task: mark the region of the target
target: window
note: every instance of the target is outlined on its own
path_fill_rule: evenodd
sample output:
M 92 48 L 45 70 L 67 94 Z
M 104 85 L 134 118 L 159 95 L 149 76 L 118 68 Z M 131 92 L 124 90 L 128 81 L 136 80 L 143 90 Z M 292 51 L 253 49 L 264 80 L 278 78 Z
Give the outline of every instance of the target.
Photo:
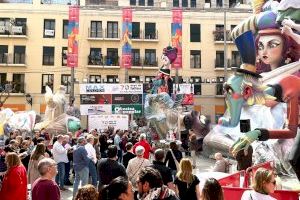
M 101 75 L 90 75 L 89 78 L 89 83 L 101 83 Z
M 119 60 L 118 55 L 118 49 L 116 48 L 108 48 L 107 50 L 106 65 L 109 66 L 117 66 L 119 65 L 118 58 Z
M 224 25 L 218 24 L 216 24 L 216 27 L 214 33 L 214 40 L 217 41 L 224 41 Z
M 219 7 L 223 7 L 223 0 L 216 0 L 216 6 Z
M 102 22 L 100 21 L 91 21 L 91 24 L 90 37 L 95 38 L 102 38 Z
M 120 82 L 116 79 L 118 79 L 118 75 L 107 75 L 107 83 L 115 83 Z
M 9 35 L 10 33 L 10 18 L 0 18 L 0 28 L 1 26 L 0 33 L 2 35 Z
M 182 0 L 182 7 L 188 7 L 188 0 Z
M 136 4 L 136 0 L 130 0 L 130 4 L 131 6 L 135 6 Z
M 68 39 L 68 20 L 63 20 L 63 39 Z
M 154 6 L 154 0 L 148 0 L 148 6 Z
M 25 51 L 26 47 L 24 46 L 14 46 L 14 64 L 25 64 Z
M 12 90 L 12 93 L 25 93 L 24 88 L 25 79 L 25 75 L 23 74 L 13 74 Z
M 140 76 L 129 76 L 129 83 L 136 83 L 140 82 Z
M 0 92 L 4 91 L 5 89 L 5 85 L 7 82 L 7 74 L 5 73 L 0 73 Z
M 200 42 L 201 40 L 201 28 L 200 24 L 190 24 L 190 42 Z
M 241 64 L 241 59 L 240 55 L 238 51 L 232 51 L 231 60 L 231 67 L 239 67 Z
M 107 38 L 118 38 L 118 22 L 107 22 Z
M 91 48 L 90 51 L 89 60 L 88 64 L 91 65 L 103 65 L 103 57 L 101 52 L 101 48 Z
M 191 7 L 196 8 L 196 4 L 197 6 L 196 1 L 197 0 L 191 0 L 190 5 L 191 3 Z
M 140 57 L 140 49 L 132 49 L 132 65 L 135 66 L 141 66 Z
M 13 30 L 12 29 L 13 33 L 13 34 L 18 35 L 26 35 L 27 33 L 27 26 L 26 28 L 27 19 L 25 18 L 16 18 L 15 20 L 15 24 L 13 24 L 17 27 L 21 27 L 21 29 L 17 28 L 16 29 L 15 31 Z
M 155 79 L 155 76 L 145 76 L 145 82 L 147 83 L 152 82 L 152 79 Z
M 144 65 L 149 66 L 157 66 L 156 50 L 154 49 L 145 49 L 145 60 Z
M 61 77 L 61 85 L 64 85 L 66 88 L 66 94 L 69 94 L 71 90 L 71 75 L 62 74 Z
M 240 0 L 229 0 L 229 7 L 231 8 L 236 6 L 239 1 Z
M 201 77 L 199 76 L 192 76 L 191 79 L 194 85 L 194 95 L 201 95 L 201 82 L 202 84 Z
M 217 78 L 216 82 L 217 80 L 216 89 L 216 95 L 223 95 L 223 89 L 224 77 L 217 77 Z
M 154 23 L 145 23 L 145 39 L 157 39 L 156 32 L 156 24 Z
M 43 47 L 43 65 L 54 65 L 54 47 Z
M 179 0 L 173 0 L 173 7 L 179 7 Z
M 140 39 L 140 22 L 132 22 L 132 39 Z
M 191 50 L 190 53 L 190 68 L 201 68 L 201 51 L 199 50 Z
M 139 6 L 145 6 L 145 0 L 139 0 Z
M 231 32 L 236 26 L 238 25 L 231 25 Z
M 68 51 L 67 47 L 62 47 L 62 66 L 67 66 L 67 57 Z
M 0 45 L 0 63 L 7 63 L 8 48 L 8 45 Z
M 218 68 L 224 68 L 224 51 L 217 51 L 216 54 L 216 58 L 215 67 Z
M 55 36 L 55 20 L 53 19 L 45 19 L 44 22 L 44 38 L 54 38 Z
M 53 92 L 54 75 L 52 74 L 42 74 L 42 88 L 41 93 L 45 93 L 46 91 L 46 86 L 49 86 Z

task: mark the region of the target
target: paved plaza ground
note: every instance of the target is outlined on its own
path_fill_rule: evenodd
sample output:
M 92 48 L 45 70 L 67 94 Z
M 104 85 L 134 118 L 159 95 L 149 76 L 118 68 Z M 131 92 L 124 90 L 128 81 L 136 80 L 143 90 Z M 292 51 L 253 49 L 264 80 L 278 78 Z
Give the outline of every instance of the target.
M 213 166 L 215 162 L 215 160 L 208 158 L 204 157 L 201 155 L 199 155 L 197 161 L 197 167 L 198 168 L 194 169 L 194 174 L 197 174 L 198 177 L 205 172 L 209 172 Z M 299 181 L 295 178 L 285 177 L 281 177 L 283 185 L 284 188 L 287 189 L 298 188 L 300 191 L 300 185 Z M 72 196 L 73 188 L 72 186 L 69 186 L 67 191 L 61 192 L 62 198 L 62 200 L 72 200 Z M 236 166 L 233 164 L 232 168 L 233 172 Z M 231 162 L 235 163 L 234 161 Z

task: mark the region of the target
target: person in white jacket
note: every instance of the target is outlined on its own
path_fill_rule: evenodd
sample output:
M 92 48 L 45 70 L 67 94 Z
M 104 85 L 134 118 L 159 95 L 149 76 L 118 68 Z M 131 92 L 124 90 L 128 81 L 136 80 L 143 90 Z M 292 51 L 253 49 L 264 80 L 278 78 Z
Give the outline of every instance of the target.
M 66 189 L 64 186 L 65 167 L 65 163 L 68 163 L 67 150 L 69 149 L 65 148 L 64 149 L 63 143 L 64 139 L 63 135 L 58 135 L 57 137 L 57 141 L 54 143 L 52 151 L 53 157 L 55 161 L 57 164 L 58 173 L 56 177 L 56 181 L 62 191 L 65 191 Z

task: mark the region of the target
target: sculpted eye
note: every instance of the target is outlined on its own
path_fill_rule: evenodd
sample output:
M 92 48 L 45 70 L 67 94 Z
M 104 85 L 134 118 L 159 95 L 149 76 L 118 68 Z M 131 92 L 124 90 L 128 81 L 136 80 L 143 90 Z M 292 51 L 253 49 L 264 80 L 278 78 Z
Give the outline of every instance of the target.
M 270 48 L 275 48 L 279 46 L 281 44 L 279 43 L 274 43 L 276 42 L 272 43 L 270 45 L 269 44 Z
M 258 50 L 263 50 L 264 49 L 264 45 L 261 43 L 259 43 L 258 46 Z

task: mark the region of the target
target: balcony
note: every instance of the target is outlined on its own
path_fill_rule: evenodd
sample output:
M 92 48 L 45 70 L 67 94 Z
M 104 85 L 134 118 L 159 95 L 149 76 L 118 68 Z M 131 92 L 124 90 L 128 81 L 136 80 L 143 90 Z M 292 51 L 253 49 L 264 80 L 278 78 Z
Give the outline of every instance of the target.
M 32 4 L 33 2 L 33 0 L 9 0 L 5 1 L 0 1 L 0 3 L 17 3 L 28 4 Z
M 6 53 L 1 55 L 0 56 L 0 66 L 17 66 L 15 67 L 22 66 L 26 66 L 26 58 L 27 58 L 26 54 L 19 54 L 18 58 L 17 56 L 14 57 L 12 53 Z
M 138 57 L 134 58 L 132 58 L 132 66 L 134 66 L 141 67 L 143 63 L 143 59 L 140 57 L 136 58 Z
M 93 5 L 103 5 L 114 6 L 118 6 L 118 1 L 113 1 L 97 0 L 86 0 L 85 3 L 86 6 Z
M 154 59 L 156 60 L 152 59 L 145 58 L 143 64 L 144 67 L 157 67 L 158 65 L 158 58 Z
M 102 56 L 93 56 L 89 55 L 88 58 L 88 65 L 95 65 L 102 66 L 104 65 L 103 58 Z
M 120 30 L 119 28 L 117 32 L 111 32 L 110 30 L 104 29 L 104 31 L 105 35 L 104 40 L 118 40 L 116 41 L 120 40 Z
M 235 59 L 231 59 L 230 62 L 230 66 L 234 68 L 240 67 L 241 63 L 242 65 L 241 60 Z
M 77 5 L 77 2 L 79 5 L 80 1 L 74 0 L 41 0 L 41 4 L 52 4 L 67 5 Z
M 137 35 L 133 35 L 132 37 L 132 41 L 138 41 L 153 42 L 158 42 L 158 30 L 154 31 L 156 33 L 145 33 L 144 30 L 140 30 L 139 34 Z
M 89 27 L 88 32 L 88 40 L 101 40 L 105 39 L 103 37 L 103 31 L 102 29 L 97 31 L 92 31 Z
M 27 38 L 27 26 L 25 25 L 18 26 L 12 25 L 6 26 L 8 25 L 0 25 L 0 37 L 4 37 L 21 38 Z
M 224 31 L 222 30 L 215 30 L 217 31 L 213 31 L 214 39 L 215 42 L 218 43 L 224 43 Z M 228 29 L 226 32 L 226 38 L 227 42 L 232 43 L 233 43 L 230 33 L 230 32 Z
M 23 93 L 24 95 L 25 91 L 25 83 L 23 82 L 5 82 L 7 83 L 0 84 L 0 92 L 7 91 L 9 93 Z
M 215 59 L 215 70 L 224 70 L 224 65 L 225 67 L 224 60 L 219 59 Z M 230 66 L 230 59 L 227 59 L 227 70 L 228 70 L 232 69 L 228 66 Z
M 215 88 L 216 96 L 223 97 L 224 97 L 223 84 L 224 83 L 217 83 L 215 86 Z

